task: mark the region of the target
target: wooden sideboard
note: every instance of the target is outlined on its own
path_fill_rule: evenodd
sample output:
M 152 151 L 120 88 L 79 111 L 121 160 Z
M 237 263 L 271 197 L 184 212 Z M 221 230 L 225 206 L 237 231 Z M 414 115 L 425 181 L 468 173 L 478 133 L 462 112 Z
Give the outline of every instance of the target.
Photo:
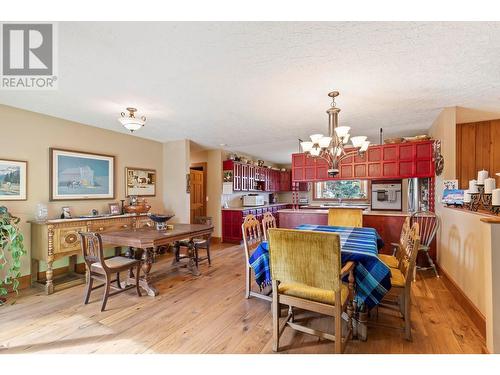
M 70 286 L 66 284 L 73 284 L 81 282 L 77 278 L 73 278 L 67 283 L 56 286 L 54 282 L 54 277 L 53 262 L 64 257 L 70 257 L 69 270 L 73 273 L 76 263 L 76 256 L 82 254 L 78 232 L 83 231 L 104 232 L 120 230 L 130 228 L 140 228 L 153 225 L 153 223 L 145 214 L 139 215 L 123 215 L 92 218 L 63 219 L 51 220 L 44 222 L 31 221 L 31 246 L 32 268 L 32 282 L 38 282 L 38 277 L 39 261 L 45 261 L 47 265 L 45 285 L 44 284 L 46 294 L 51 294 L 57 289 Z

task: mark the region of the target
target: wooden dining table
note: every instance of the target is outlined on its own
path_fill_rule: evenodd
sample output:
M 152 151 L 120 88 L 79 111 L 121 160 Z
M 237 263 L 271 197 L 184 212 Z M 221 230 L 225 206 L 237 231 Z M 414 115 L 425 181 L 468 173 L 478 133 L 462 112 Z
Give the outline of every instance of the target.
M 104 245 L 112 245 L 116 247 L 129 247 L 138 250 L 141 254 L 143 276 L 139 280 L 139 285 L 146 291 L 149 296 L 154 296 L 158 295 L 158 291 L 154 286 L 152 282 L 150 272 L 155 259 L 157 249 L 161 246 L 165 246 L 179 240 L 189 239 L 192 243 L 193 238 L 206 238 L 211 236 L 213 229 L 213 225 L 195 224 L 173 224 L 173 229 L 159 230 L 152 228 L 145 228 L 104 232 L 100 234 Z M 194 246 L 188 246 L 188 267 L 194 275 L 199 275 L 199 271 L 194 260 Z M 127 274 L 127 279 L 123 281 L 124 286 L 132 284 L 135 284 L 135 278 Z

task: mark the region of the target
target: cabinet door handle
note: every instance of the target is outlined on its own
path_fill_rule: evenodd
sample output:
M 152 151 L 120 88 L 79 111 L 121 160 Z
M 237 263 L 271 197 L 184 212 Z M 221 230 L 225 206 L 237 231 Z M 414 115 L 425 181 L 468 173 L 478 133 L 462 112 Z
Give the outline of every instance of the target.
M 97 230 L 99 231 L 103 231 L 104 229 L 105 228 L 101 227 Z

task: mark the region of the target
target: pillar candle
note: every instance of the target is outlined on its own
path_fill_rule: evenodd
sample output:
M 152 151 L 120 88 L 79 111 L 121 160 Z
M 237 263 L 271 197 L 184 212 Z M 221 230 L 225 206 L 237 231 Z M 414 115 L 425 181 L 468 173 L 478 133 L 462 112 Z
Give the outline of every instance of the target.
M 478 173 L 477 184 L 482 185 L 484 184 L 484 181 L 487 177 L 488 179 L 488 171 L 484 170 L 480 170 L 482 171 L 478 171 Z
M 496 180 L 493 178 L 486 178 L 484 181 L 484 192 L 489 194 L 493 193 L 492 192 L 496 187 Z
M 464 190 L 464 196 L 463 201 L 464 203 L 468 203 L 471 202 L 471 197 L 469 193 L 469 190 Z
M 469 186 L 468 193 L 478 193 L 477 181 L 475 180 L 470 180 L 469 182 Z
M 492 205 L 496 206 L 500 206 L 500 189 L 494 189 L 492 192 Z

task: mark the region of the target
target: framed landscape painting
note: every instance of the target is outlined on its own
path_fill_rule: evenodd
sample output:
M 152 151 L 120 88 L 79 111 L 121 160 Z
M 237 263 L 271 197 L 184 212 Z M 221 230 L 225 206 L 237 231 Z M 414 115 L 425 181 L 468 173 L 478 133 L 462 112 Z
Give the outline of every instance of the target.
M 21 161 L 0 159 L 0 201 L 7 200 L 27 200 L 27 161 Z
M 126 191 L 125 193 L 127 197 L 132 196 L 156 196 L 156 171 L 152 169 L 147 169 L 127 167 L 125 168 L 126 186 Z
M 51 148 L 50 151 L 50 201 L 63 200 L 84 200 L 107 199 L 114 199 L 114 156 Z

